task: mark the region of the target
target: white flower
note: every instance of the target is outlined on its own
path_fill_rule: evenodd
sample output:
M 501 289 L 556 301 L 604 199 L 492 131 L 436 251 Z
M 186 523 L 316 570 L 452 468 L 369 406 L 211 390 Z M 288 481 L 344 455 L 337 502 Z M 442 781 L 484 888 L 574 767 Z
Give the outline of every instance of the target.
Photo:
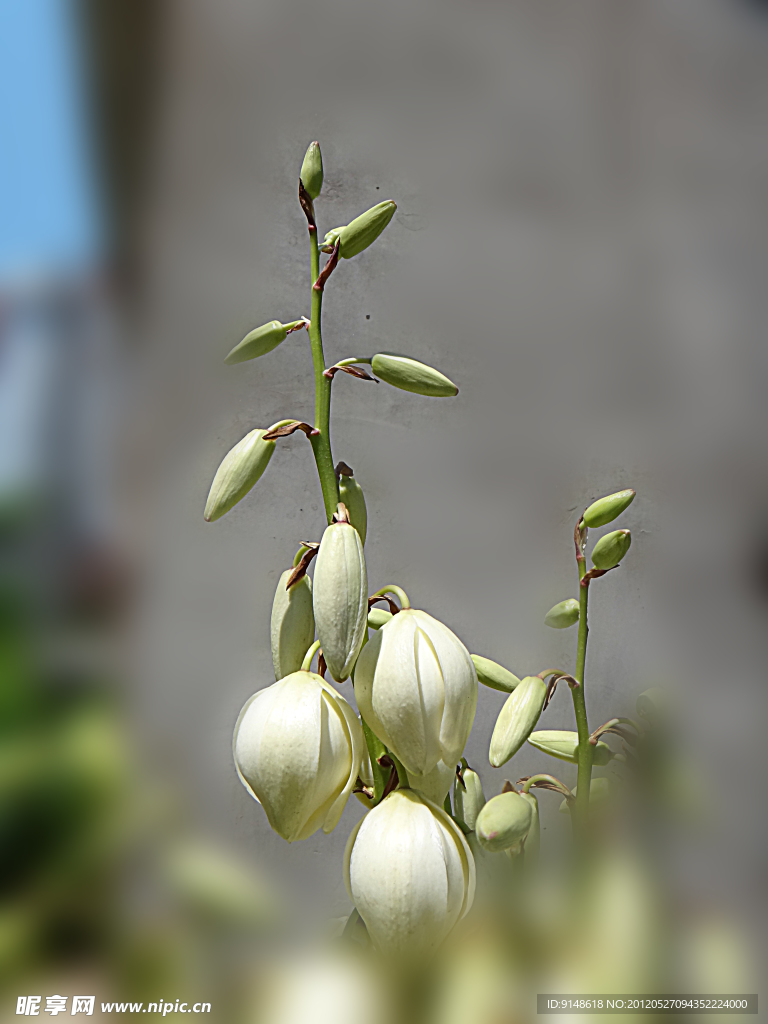
M 366 925 L 374 946 L 384 953 L 398 957 L 421 957 L 436 949 L 471 906 L 475 888 L 475 870 L 474 859 L 461 831 L 446 813 L 412 789 L 397 789 L 367 814 L 352 832 L 345 852 L 345 878 L 349 894 Z
M 355 671 L 355 694 L 359 709 L 371 729 L 401 761 L 409 773 L 426 776 L 441 760 L 447 765 L 458 761 L 470 733 L 477 703 L 477 674 L 469 653 L 459 639 L 444 625 L 423 611 L 404 608 L 383 626 L 362 650 Z
M 321 827 L 327 834 L 336 826 L 359 772 L 364 742 L 359 720 L 346 700 L 318 675 L 305 671 L 297 671 L 252 696 L 241 710 L 234 732 L 233 751 L 239 777 L 250 794 L 262 804 L 273 829 L 289 842 L 308 837 Z

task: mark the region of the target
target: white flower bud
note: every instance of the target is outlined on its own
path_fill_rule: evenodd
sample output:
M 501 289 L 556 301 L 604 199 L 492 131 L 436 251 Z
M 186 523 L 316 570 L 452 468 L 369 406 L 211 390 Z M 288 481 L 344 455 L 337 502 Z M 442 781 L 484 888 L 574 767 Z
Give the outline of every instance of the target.
M 275 676 L 278 680 L 300 669 L 305 655 L 313 642 L 315 630 L 313 610 L 311 578 L 304 576 L 289 589 L 285 587 L 294 569 L 288 569 L 281 574 L 275 593 L 271 616 L 271 647 Z
M 313 604 L 318 637 L 328 669 L 334 679 L 340 682 L 348 679 L 367 634 L 368 594 L 367 574 L 361 539 L 356 529 L 348 522 L 336 522 L 326 527 L 317 556 L 313 586 Z
M 355 672 L 355 694 L 359 709 L 371 729 L 401 761 L 409 773 L 426 776 L 441 761 L 453 765 L 459 760 L 470 733 L 477 703 L 477 674 L 470 655 L 460 640 L 444 625 L 425 612 L 409 608 L 402 610 L 383 626 L 362 650 Z
M 467 913 L 474 897 L 475 875 L 474 859 L 461 831 L 446 813 L 413 790 L 399 788 L 365 816 L 352 832 L 345 852 L 345 880 L 349 894 L 366 925 L 374 946 L 382 952 L 400 958 L 424 957 L 436 949 L 459 920 Z
M 336 826 L 358 775 L 364 743 L 360 722 L 348 702 L 317 674 L 299 670 L 254 694 L 240 712 L 234 732 L 233 751 L 239 777 L 248 791 L 264 808 L 271 827 L 289 842 L 309 837 L 321 826 L 326 834 Z

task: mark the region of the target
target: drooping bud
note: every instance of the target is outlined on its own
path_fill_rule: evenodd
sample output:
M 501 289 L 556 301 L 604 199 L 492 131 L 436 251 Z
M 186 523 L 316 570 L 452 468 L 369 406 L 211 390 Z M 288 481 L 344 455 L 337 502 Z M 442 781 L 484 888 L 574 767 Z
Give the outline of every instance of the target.
M 610 790 L 611 786 L 609 778 L 605 777 L 597 777 L 591 779 L 589 793 L 589 804 L 604 802 L 610 795 Z M 569 813 L 569 801 L 564 798 L 559 807 L 560 813 Z M 574 787 L 572 791 L 574 798 L 577 794 L 578 787 Z
M 470 829 L 474 830 L 478 814 L 486 802 L 479 774 L 467 767 L 461 772 L 463 784 L 457 778 L 454 784 L 454 808 L 456 817 L 467 825 Z
M 342 473 L 339 477 L 339 493 L 340 501 L 344 503 L 348 511 L 350 523 L 359 533 L 362 543 L 365 544 L 367 533 L 367 508 L 362 489 L 353 475 L 346 475 Z
M 437 370 L 412 358 L 382 353 L 373 356 L 371 365 L 373 371 L 380 379 L 393 386 L 406 391 L 430 397 L 445 397 L 458 395 L 458 388 L 450 380 Z
M 475 870 L 474 860 L 462 832 L 445 812 L 413 790 L 398 788 L 367 814 L 352 832 L 345 853 L 345 880 L 350 897 L 366 925 L 374 947 L 384 954 L 401 960 L 427 957 L 440 945 L 455 925 L 468 911 L 474 898 Z
M 286 590 L 287 581 L 294 570 L 289 568 L 281 575 L 275 593 L 271 616 L 271 648 L 276 680 L 278 680 L 300 669 L 304 656 L 313 642 L 315 630 L 312 597 L 312 588 L 311 579 L 305 575 Z
M 476 669 L 479 682 L 489 687 L 502 692 L 511 693 L 520 683 L 520 679 L 506 669 L 491 660 L 478 655 L 470 655 Z
M 522 746 L 533 730 L 542 712 L 547 692 L 547 684 L 537 676 L 529 676 L 524 678 L 520 684 L 506 701 L 497 719 L 491 739 L 489 759 L 492 767 L 499 767 L 508 761 Z
M 607 570 L 619 564 L 626 554 L 631 544 L 631 535 L 629 530 L 618 530 L 603 536 L 596 544 L 592 553 L 592 562 L 596 569 Z
M 248 700 L 239 715 L 234 734 L 233 752 L 239 777 L 250 794 L 262 804 L 272 828 L 289 842 L 306 838 L 320 828 L 329 833 L 336 825 L 358 776 L 364 743 L 361 726 L 352 708 L 334 688 L 313 672 L 298 671 L 259 691 Z
M 552 607 L 545 616 L 544 622 L 548 627 L 559 629 L 567 628 L 579 621 L 580 614 L 579 603 L 576 599 L 571 598 L 560 602 Z
M 318 637 L 328 669 L 335 680 L 341 682 L 348 678 L 357 659 L 367 633 L 368 589 L 366 568 L 361 539 L 356 529 L 348 522 L 341 521 L 330 524 L 324 532 L 316 560 L 313 589 L 314 614 Z
M 529 792 L 520 794 L 522 799 L 530 805 L 532 814 L 530 826 L 524 842 L 524 848 L 526 864 L 535 863 L 538 858 L 540 849 L 540 822 L 538 801 L 536 797 L 533 793 Z
M 392 618 L 392 613 L 382 608 L 372 607 L 368 613 L 368 626 L 374 630 L 378 630 Z
M 380 629 L 362 650 L 355 671 L 355 694 L 359 709 L 370 728 L 403 764 L 409 773 L 427 775 L 441 760 L 448 764 L 458 762 L 471 730 L 477 702 L 477 676 L 471 657 L 462 643 L 447 627 L 423 611 L 405 607 Z M 314 588 L 317 594 L 317 571 Z
M 545 730 L 532 733 L 528 738 L 528 742 L 535 748 L 559 759 L 573 763 L 578 763 L 578 732 L 557 730 Z M 596 766 L 604 766 L 614 757 L 613 752 L 606 742 L 600 740 L 597 744 L 592 746 L 592 763 Z
M 606 525 L 618 517 L 634 500 L 636 493 L 634 489 L 626 489 L 599 499 L 589 506 L 582 517 L 586 526 L 590 528 L 598 528 Z
M 309 146 L 304 157 L 300 173 L 300 179 L 306 191 L 313 201 L 319 196 L 323 182 L 323 165 L 320 147 L 318 141 L 312 141 Z
M 224 515 L 249 492 L 265 471 L 274 451 L 275 441 L 264 441 L 263 436 L 267 431 L 260 429 L 254 429 L 238 442 L 227 454 L 217 470 L 211 486 L 205 508 L 204 517 L 207 522 L 215 521 Z
M 224 360 L 226 364 L 230 365 L 253 359 L 263 355 L 271 351 L 284 341 L 288 334 L 302 325 L 304 321 L 299 320 L 286 324 L 274 320 L 251 331 L 232 349 Z
M 340 242 L 339 256 L 348 259 L 354 257 L 372 244 L 388 225 L 397 208 L 396 204 L 392 199 L 380 203 L 366 211 L 341 229 L 339 234 Z
M 509 848 L 528 833 L 532 819 L 532 809 L 529 802 L 525 801 L 517 792 L 509 791 L 492 798 L 483 807 L 478 814 L 475 826 L 475 832 L 481 845 L 491 852 L 498 852 Z
M 412 789 L 416 790 L 429 800 L 438 806 L 442 807 L 446 797 L 450 791 L 456 775 L 456 766 L 440 761 L 432 771 L 424 775 L 419 775 L 415 773 L 408 773 L 408 781 Z

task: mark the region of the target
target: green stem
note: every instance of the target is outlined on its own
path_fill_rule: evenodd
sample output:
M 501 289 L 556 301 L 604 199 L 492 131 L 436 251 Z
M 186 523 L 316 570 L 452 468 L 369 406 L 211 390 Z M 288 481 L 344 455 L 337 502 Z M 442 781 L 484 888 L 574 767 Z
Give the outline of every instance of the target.
M 388 772 L 379 765 L 378 758 L 388 753 L 387 748 L 375 735 L 362 717 L 361 720 L 362 728 L 370 759 L 374 786 L 374 798 L 371 806 L 376 806 L 381 800 L 385 786 L 389 776 Z
M 558 791 L 564 796 L 570 796 L 570 791 L 560 781 L 551 775 L 547 774 L 537 774 L 528 778 L 522 785 L 521 792 L 527 794 L 536 783 L 543 782 L 550 783 L 558 787 Z
M 299 549 L 293 559 L 293 567 L 296 568 L 301 560 L 304 554 L 310 549 L 303 545 Z
M 410 784 L 406 769 L 390 749 L 388 753 L 395 766 L 398 775 L 399 785 L 399 789 L 410 789 Z
M 317 229 L 310 229 L 311 315 L 309 334 L 313 361 L 315 386 L 315 428 L 319 433 L 310 438 L 312 446 L 323 496 L 327 520 L 330 524 L 339 500 L 338 487 L 333 464 L 330 439 L 331 380 L 324 376 L 325 365 L 321 331 L 322 289 L 313 287 L 319 276 L 319 255 Z
M 301 671 L 309 671 L 314 656 L 320 647 L 320 640 L 315 640 L 307 652 L 303 660 L 301 667 Z
M 295 419 L 284 419 L 273 424 L 267 429 L 266 434 L 281 427 L 286 426 L 295 422 Z
M 407 595 L 403 589 L 395 585 L 386 585 L 375 592 L 371 597 L 381 597 L 387 594 L 392 594 L 396 596 L 400 602 L 402 609 L 410 609 L 411 605 Z
M 589 586 L 581 583 L 586 567 L 584 562 L 579 562 L 580 579 L 579 594 L 580 615 L 577 648 L 577 661 L 574 676 L 579 685 L 571 688 L 578 733 L 578 762 L 577 793 L 573 812 L 574 828 L 579 832 L 583 832 L 588 814 L 592 766 L 593 749 L 589 741 L 590 733 L 588 722 L 585 697 L 585 672 L 588 631 L 588 604 Z
M 340 368 L 357 364 L 365 364 L 370 365 L 372 362 L 372 357 L 348 357 L 334 364 L 336 367 Z

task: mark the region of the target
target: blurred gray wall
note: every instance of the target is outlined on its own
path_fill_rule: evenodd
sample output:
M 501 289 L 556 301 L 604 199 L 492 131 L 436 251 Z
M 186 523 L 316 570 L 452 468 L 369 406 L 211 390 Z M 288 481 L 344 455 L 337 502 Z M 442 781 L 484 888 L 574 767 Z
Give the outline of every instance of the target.
M 130 648 L 137 706 L 154 758 L 176 770 L 192 815 L 289 880 L 295 896 L 319 891 L 319 902 L 345 912 L 340 856 L 360 806 L 353 800 L 335 833 L 286 848 L 238 782 L 231 764 L 232 723 L 247 696 L 272 681 L 268 619 L 275 585 L 301 539 L 319 539 L 325 521 L 309 448 L 302 434 L 281 442 L 266 476 L 247 499 L 215 525 L 201 518 L 209 483 L 223 454 L 247 431 L 285 417 L 313 418 L 311 366 L 305 334 L 296 334 L 263 360 L 226 368 L 222 356 L 253 325 L 308 314 L 308 246 L 295 185 L 306 144 L 319 138 L 327 173 L 317 215 L 323 232 L 387 197 L 398 201 L 397 217 L 373 248 L 339 267 L 325 292 L 324 335 L 328 362 L 381 349 L 402 352 L 436 365 L 461 387 L 457 399 L 430 400 L 339 375 L 334 384 L 333 456 L 351 464 L 365 491 L 370 515 L 367 555 L 372 588 L 397 581 L 420 606 L 453 627 L 469 648 L 522 673 L 573 663 L 576 634 L 544 629 L 543 612 L 576 591 L 571 531 L 580 511 L 596 496 L 630 485 L 639 493 L 624 521 L 635 537 L 624 566 L 594 585 L 587 690 L 591 722 L 633 712 L 635 695 L 653 683 L 672 686 L 689 721 L 680 736 L 701 771 L 699 787 L 716 811 L 688 873 L 691 883 L 748 904 L 764 852 L 764 798 L 757 774 L 766 710 L 764 669 L 768 554 L 766 370 L 766 176 L 768 92 L 768 20 L 760 5 L 726 0 L 564 0 L 548 3 L 436 0 L 406 3 L 185 0 L 170 6 L 151 194 L 140 221 L 147 271 L 142 364 L 125 434 L 133 462 L 125 475 L 125 529 L 145 558 L 144 592 Z M 508 779 L 553 767 L 544 756 L 526 749 L 501 771 L 487 766 L 488 740 L 504 695 L 484 690 L 467 754 L 491 795 Z M 564 690 L 541 720 L 544 728 L 571 727 L 572 708 Z M 545 812 L 546 840 L 564 841 L 568 830 L 553 797 Z

